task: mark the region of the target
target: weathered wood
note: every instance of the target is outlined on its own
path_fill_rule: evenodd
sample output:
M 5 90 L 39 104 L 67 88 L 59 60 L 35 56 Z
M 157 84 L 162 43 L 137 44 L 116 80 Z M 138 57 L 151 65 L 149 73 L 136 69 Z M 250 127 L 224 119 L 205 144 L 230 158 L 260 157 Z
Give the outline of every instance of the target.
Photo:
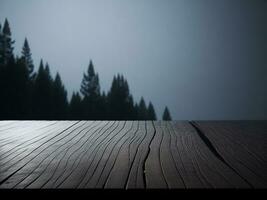
M 216 149 L 228 165 L 252 187 L 259 188 L 266 188 L 267 184 L 267 126 L 267 122 L 240 122 L 197 122 L 196 124 L 199 128 L 202 133 L 210 140 Z
M 71 123 L 66 123 L 62 122 L 62 124 L 56 129 L 51 132 L 48 133 L 50 133 L 50 137 L 39 143 L 35 143 L 35 144 L 28 147 L 26 152 L 23 153 L 23 155 L 19 155 L 17 158 L 12 160 L 7 163 L 5 163 L 4 167 L 1 167 L 1 171 L 0 182 L 4 181 L 6 178 L 10 177 L 7 182 L 5 182 L 0 186 L 3 187 L 9 187 L 11 186 L 6 186 L 8 185 L 6 184 L 11 185 L 17 182 L 18 178 L 15 177 L 21 177 L 22 175 L 21 170 L 24 169 L 23 173 L 27 173 L 32 170 L 33 167 L 37 164 L 41 154 L 49 154 L 54 151 L 52 147 L 51 149 L 51 145 L 58 145 L 57 143 L 64 138 L 69 136 L 73 131 L 74 127 L 79 126 L 79 124 L 73 122 Z
M 203 185 L 200 187 L 215 188 L 248 188 L 249 186 L 244 180 L 237 175 L 226 165 L 218 158 L 214 154 L 204 142 L 193 127 L 187 123 L 182 123 L 176 122 L 176 129 L 175 129 L 176 134 L 180 134 L 183 139 L 180 140 L 185 142 L 184 143 L 183 147 L 187 148 L 187 154 L 193 161 L 193 166 L 195 170 L 194 175 L 197 175 L 199 179 Z M 200 186 L 195 185 L 195 180 L 190 180 L 192 181 L 187 181 L 188 188 L 198 187 Z M 190 169 L 190 165 L 186 165 L 188 166 L 184 168 L 189 176 L 189 177 L 193 175 L 186 169 Z
M 155 141 L 158 146 L 153 145 L 154 152 L 159 149 L 159 152 L 150 154 L 147 160 L 146 171 L 148 172 L 147 177 L 148 180 L 147 185 L 148 188 L 163 188 L 167 186 L 171 188 L 228 188 L 249 187 L 249 185 L 238 176 L 227 166 L 217 158 L 209 149 L 201 139 L 194 128 L 187 122 L 156 122 L 156 132 Z M 163 135 L 163 140 L 159 135 Z M 164 142 L 164 136 L 166 139 Z
M 163 172 L 162 161 L 162 143 L 164 134 L 162 130 L 159 130 L 162 123 L 158 122 L 154 122 L 155 132 L 155 136 L 150 146 L 150 153 L 147 159 L 145 164 L 146 174 L 147 186 L 148 188 L 159 189 L 168 188 L 168 184 L 166 180 L 165 176 Z
M 104 187 L 107 188 L 114 188 L 121 189 L 125 188 L 126 182 L 127 184 L 127 179 L 129 172 L 131 164 L 130 159 L 130 145 L 134 138 L 135 138 L 139 128 L 139 122 L 135 121 L 134 123 L 133 121 L 131 132 L 130 130 L 129 136 L 122 145 L 118 153 L 114 164 L 105 183 Z
M 134 141 L 133 142 L 130 146 L 130 159 L 131 164 L 130 168 L 129 175 L 126 186 L 127 189 L 141 188 L 145 188 L 145 183 L 144 170 L 145 160 L 148 154 L 149 148 L 149 146 L 154 136 L 154 131 L 147 131 L 152 129 L 152 122 L 148 122 L 142 121 L 139 125 L 139 131 L 136 135 L 142 135 L 142 137 Z M 133 156 L 132 158 L 131 156 L 132 154 Z
M 167 127 L 167 122 L 155 122 L 156 135 L 158 133 L 159 133 L 163 135 L 160 151 L 161 164 L 163 175 L 164 176 L 166 181 L 169 188 L 185 188 L 185 185 L 181 176 L 180 172 L 177 168 L 173 155 L 173 151 L 175 151 L 174 146 L 174 141 Z
M 84 177 L 84 175 L 80 176 L 77 174 L 80 174 L 87 165 L 87 162 L 84 160 L 87 154 L 89 154 L 88 152 L 93 145 L 93 139 L 98 135 L 96 134 L 102 135 L 101 131 L 106 129 L 111 126 L 110 125 L 108 125 L 112 123 L 106 122 L 100 122 L 102 123 L 98 124 L 89 130 L 85 139 L 78 145 L 72 147 L 76 149 L 74 151 L 70 151 L 70 154 L 67 158 L 67 154 L 61 163 L 61 160 L 58 165 L 54 170 L 52 177 L 50 174 L 50 178 L 44 183 L 42 185 L 43 188 L 51 188 L 62 187 L 65 185 L 69 187 L 76 187 L 76 186 L 80 180 Z M 46 178 L 46 176 L 43 177 Z
M 81 146 L 80 144 L 85 138 L 86 140 L 87 131 L 95 129 L 94 128 L 96 123 L 88 122 L 84 124 L 80 128 L 75 130 L 76 134 L 71 137 L 71 139 L 65 140 L 68 138 L 65 138 L 64 142 L 63 140 L 60 146 L 56 146 L 56 147 L 51 154 L 46 155 L 42 155 L 42 159 L 38 165 L 35 169 L 34 168 L 31 174 L 30 174 L 18 183 L 17 183 L 15 187 L 18 188 L 26 188 L 24 187 L 33 188 L 37 188 L 39 187 L 34 184 L 35 183 L 43 184 L 43 183 L 40 178 L 45 174 L 47 176 L 51 173 L 52 169 L 56 166 L 58 167 L 59 163 L 66 167 L 71 165 L 72 164 L 67 165 L 67 164 L 69 160 L 69 156 L 75 153 L 75 148 L 79 148 Z M 62 168 L 61 170 L 62 172 L 66 169 Z
M 118 188 L 122 189 L 149 188 L 171 189 L 178 188 L 267 188 L 267 121 L 206 122 L 199 122 L 175 121 L 167 122 L 159 121 L 155 122 L 149 121 L 0 121 L 0 188 Z

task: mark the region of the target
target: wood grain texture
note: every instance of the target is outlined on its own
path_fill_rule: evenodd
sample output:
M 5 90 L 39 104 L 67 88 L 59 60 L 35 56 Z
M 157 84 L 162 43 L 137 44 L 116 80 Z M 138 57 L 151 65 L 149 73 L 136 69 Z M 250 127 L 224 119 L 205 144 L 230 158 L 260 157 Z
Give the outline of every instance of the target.
M 0 121 L 0 188 L 84 188 L 151 189 L 218 188 L 267 188 L 267 125 L 266 121 L 206 122 L 168 121 Z
M 232 169 L 248 183 L 249 183 L 251 187 L 258 188 L 266 188 L 267 182 L 267 125 L 266 121 L 240 121 L 233 122 L 221 121 L 219 122 L 196 122 L 196 124 L 203 133 L 209 139 L 228 165 L 232 167 Z

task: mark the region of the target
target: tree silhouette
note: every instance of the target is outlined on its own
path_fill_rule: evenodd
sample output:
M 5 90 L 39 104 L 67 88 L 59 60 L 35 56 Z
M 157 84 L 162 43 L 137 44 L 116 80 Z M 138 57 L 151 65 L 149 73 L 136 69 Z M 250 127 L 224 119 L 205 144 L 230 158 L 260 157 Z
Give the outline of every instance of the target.
M 135 104 L 134 102 L 133 115 L 133 119 L 136 120 L 140 120 L 139 115 L 139 106 L 137 102 Z
M 73 120 L 81 120 L 82 118 L 82 101 L 81 97 L 78 92 L 77 93 L 73 93 L 71 99 L 69 107 L 69 118 Z
M 29 119 L 31 114 L 31 102 L 32 104 L 31 98 L 32 88 L 33 84 L 29 77 L 28 69 L 24 62 L 21 58 L 17 58 L 16 61 L 15 68 L 13 72 L 14 79 L 12 82 L 13 87 L 17 89 L 13 92 L 15 93 L 19 93 L 14 97 L 9 97 L 12 99 L 14 98 L 14 104 L 16 104 L 20 108 L 14 112 L 18 113 L 17 119 Z
M 41 60 L 37 76 L 35 81 L 33 94 L 34 108 L 34 114 L 36 119 L 52 119 L 53 107 L 53 101 L 52 83 L 53 85 L 52 79 L 50 73 L 49 65 L 47 63 L 44 69 L 43 61 Z
M 4 67 L 3 66 L 2 62 L 3 63 L 2 59 L 3 60 L 2 56 L 3 54 L 3 41 L 4 43 L 3 39 L 2 26 L 0 22 L 0 67 Z
M 34 66 L 31 53 L 29 44 L 27 38 L 25 38 L 24 43 L 22 48 L 20 61 L 24 68 L 26 68 L 27 72 L 27 87 L 25 95 L 27 105 L 25 105 L 27 108 L 27 114 L 26 118 L 31 119 L 31 118 L 33 114 L 33 109 L 31 105 L 33 105 L 33 96 L 34 81 L 36 77 L 36 73 L 34 71 Z
M 24 63 L 26 66 L 28 70 L 28 77 L 29 75 L 30 80 L 34 80 L 35 76 L 34 70 L 34 66 L 32 58 L 32 56 L 28 42 L 27 38 L 25 38 L 24 44 L 22 50 L 21 54 L 22 54 L 21 58 Z
M 138 110 L 138 119 L 141 120 L 147 120 L 148 118 L 147 113 L 147 109 L 145 101 L 143 97 L 141 97 L 141 99 L 139 103 Z
M 172 120 L 168 107 L 165 107 L 164 114 L 163 112 L 162 120 L 167 121 L 171 121 Z
M 128 83 L 121 74 L 116 75 L 118 76 L 114 76 L 111 88 L 108 94 L 108 106 L 109 118 L 111 119 L 118 120 L 122 120 L 133 119 L 134 111 L 133 99 L 131 94 L 130 93 Z
M 92 60 L 90 60 L 90 61 L 86 75 L 85 73 L 84 73 L 80 91 L 82 92 L 83 98 L 82 102 L 84 110 L 83 111 L 83 117 L 88 120 L 92 119 L 99 118 L 99 114 L 100 116 L 98 109 L 99 105 L 98 104 L 101 98 L 100 95 L 100 86 L 99 81 L 98 74 L 96 74 L 94 68 Z
M 17 57 L 15 61 L 12 57 L 5 68 L 4 73 L 5 78 L 4 78 L 1 86 L 3 87 L 2 89 L 3 99 L 4 103 L 3 104 L 4 106 L 2 111 L 5 116 L 5 119 L 13 119 L 11 118 L 19 119 L 23 119 L 26 117 L 27 113 L 27 86 L 28 88 L 27 81 L 27 71 L 23 64 Z
M 13 52 L 14 46 L 13 48 L 14 41 L 12 40 L 12 36 L 11 31 L 8 20 L 6 18 L 4 24 L 2 31 L 1 36 L 0 42 L 1 40 L 0 51 L 0 65 L 7 65 L 10 59 L 14 58 Z
M 150 102 L 148 108 L 147 113 L 148 117 L 147 115 L 148 120 L 157 120 L 156 114 L 154 108 L 153 104 Z
M 102 94 L 98 99 L 97 104 L 96 106 L 98 110 L 97 109 L 96 119 L 101 120 L 108 120 L 107 105 L 107 97 L 105 93 L 106 92 L 102 92 Z
M 62 83 L 59 73 L 57 73 L 55 79 L 53 83 L 53 112 L 53 119 L 62 119 L 66 118 L 67 114 L 68 104 L 67 97 L 67 93 Z
M 0 104 L 0 118 L 4 119 L 8 119 L 22 117 L 23 113 L 22 109 L 23 99 L 24 85 L 25 81 L 23 81 L 25 77 L 23 72 L 23 68 L 19 68 L 17 62 L 19 58 L 15 59 L 13 53 L 13 46 L 14 42 L 12 38 L 10 27 L 7 19 L 5 19 L 4 27 L 0 30 L 0 89 L 1 93 Z
M 34 66 L 31 52 L 28 40 L 25 38 L 20 57 L 14 57 L 13 50 L 14 41 L 12 40 L 12 36 L 8 21 L 6 18 L 3 28 L 0 23 L 0 119 L 24 119 L 57 120 L 65 119 L 82 120 L 156 120 L 157 118 L 152 101 L 147 108 L 144 98 L 142 97 L 139 104 L 135 102 L 133 96 L 131 95 L 128 83 L 124 76 L 119 74 L 114 76 L 110 90 L 106 93 L 100 91 L 99 77 L 94 68 L 92 60 L 91 59 L 87 71 L 83 75 L 80 91 L 82 96 L 77 92 L 74 92 L 69 103 L 67 97 L 67 92 L 62 81 L 59 73 L 56 74 L 55 79 L 52 78 L 48 62 L 44 68 L 43 60 L 40 61 L 38 72 L 34 73 Z M 163 120 L 172 120 L 167 106 L 163 115 Z
M 100 88 L 98 74 L 95 73 L 94 67 L 91 59 L 90 61 L 86 75 L 85 73 L 84 73 L 82 82 L 80 90 L 84 97 L 89 97 L 96 96 L 100 95 Z

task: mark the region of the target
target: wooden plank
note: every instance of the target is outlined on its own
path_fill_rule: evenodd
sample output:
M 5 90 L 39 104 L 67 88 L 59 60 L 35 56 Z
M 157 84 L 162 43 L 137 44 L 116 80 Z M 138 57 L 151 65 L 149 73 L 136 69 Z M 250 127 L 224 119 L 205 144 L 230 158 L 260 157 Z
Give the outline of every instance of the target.
M 26 129 L 27 131 L 27 127 L 29 127 L 34 128 L 36 125 L 36 123 L 33 123 L 22 121 L 15 124 L 11 126 L 13 127 L 4 128 L 6 129 L 1 130 L 0 135 L 0 139 L 1 137 L 2 141 L 12 140 L 12 142 L 19 141 L 21 140 L 19 139 L 24 139 L 25 134 L 21 133 Z M 2 146 L 3 144 L 2 142 L 0 145 Z
M 184 121 L 165 122 L 161 121 L 153 122 L 149 121 L 24 121 L 0 121 L 0 188 L 123 188 L 127 189 L 138 188 L 244 188 L 252 187 L 267 188 L 266 176 L 267 122 L 198 122 L 196 126 Z
M 49 151 L 49 147 L 47 147 L 40 152 L 36 154 L 35 154 L 39 147 L 40 143 L 44 142 L 43 144 L 48 143 L 45 145 L 49 145 L 49 142 L 47 142 L 51 139 L 49 138 L 44 141 L 39 141 L 36 143 L 31 145 L 28 151 L 22 155 L 18 156 L 15 160 L 12 160 L 12 162 L 7 163 L 5 167 L 3 170 L 7 169 L 7 172 L 11 170 L 11 169 L 15 169 L 19 166 L 21 166 L 18 173 L 11 177 L 8 182 L 6 182 L 1 186 L 4 187 L 12 187 L 18 183 L 24 176 L 31 175 L 32 170 L 39 164 L 37 163 L 43 159 L 42 155 L 51 153 Z M 62 127 L 58 130 L 62 132 L 65 128 L 63 130 Z M 55 132 L 58 129 L 54 129 Z M 67 123 L 68 125 L 71 123 Z M 34 147 L 38 146 L 37 147 L 37 148 Z
M 18 172 L 25 167 L 30 171 L 31 169 L 35 164 L 34 159 L 37 159 L 39 155 L 43 153 L 48 154 L 49 154 L 54 151 L 49 149 L 50 146 L 55 144 L 59 141 L 70 135 L 72 132 L 72 130 L 80 126 L 79 122 L 63 123 L 63 121 L 60 127 L 59 125 L 59 129 L 58 129 L 51 133 L 51 134 L 50 138 L 46 139 L 46 140 L 34 145 L 30 146 L 28 152 L 24 154 L 19 156 L 16 160 L 13 160 L 4 166 L 3 169 L 1 166 L 0 178 L 0 182 L 1 182 L 5 181 L 2 185 L 0 185 L 1 188 L 6 187 L 6 185 L 13 184 L 16 182 L 16 177 L 15 179 L 13 175 L 18 175 L 19 177 Z M 6 181 L 4 180 L 8 178 L 8 182 Z M 8 177 L 13 176 L 10 178 Z M 15 182 L 11 181 L 14 180 Z
M 35 134 L 28 137 L 25 136 L 24 139 L 20 139 L 21 142 L 14 144 L 11 142 L 5 144 L 1 146 L 1 149 L 5 148 L 5 154 L 1 154 L 0 158 L 0 162 L 1 162 L 0 166 L 2 166 L 5 162 L 3 159 L 7 160 L 9 156 L 9 159 L 16 157 L 21 151 L 25 151 L 28 147 L 29 146 L 33 144 L 41 141 L 49 136 L 48 132 L 52 130 L 54 131 L 57 125 L 58 124 L 54 122 L 54 123 L 46 125 L 43 123 L 42 122 L 43 126 L 35 127 L 34 127 L 30 129 L 28 127 L 27 132 L 32 132 Z M 21 134 L 22 134 L 22 132 L 18 132 Z
M 168 184 L 165 176 L 163 172 L 162 161 L 162 143 L 164 134 L 161 128 L 162 123 L 158 122 L 154 122 L 154 126 L 155 136 L 150 146 L 150 152 L 145 164 L 146 174 L 145 172 L 146 178 L 147 189 L 148 188 L 157 189 L 161 189 L 168 188 Z
M 267 161 L 266 163 L 267 149 L 266 135 L 267 133 L 267 122 L 224 122 L 220 122 L 197 122 L 196 125 L 204 135 L 208 138 L 225 161 L 228 165 L 232 167 L 235 172 L 250 184 L 251 187 L 258 188 L 267 188 Z
M 183 140 L 186 148 L 188 148 L 187 152 L 188 152 L 194 163 L 193 165 L 196 173 L 193 173 L 198 176 L 200 181 L 204 185 L 200 187 L 215 188 L 248 188 L 249 186 L 243 179 L 233 172 L 233 170 L 223 163 L 220 159 L 216 157 L 205 143 L 201 138 L 196 131 L 191 125 L 187 124 L 183 124 L 184 131 L 179 131 L 179 133 L 183 133 Z M 186 182 L 189 188 L 195 187 L 194 185 L 190 185 L 194 182 Z M 181 127 L 182 124 L 176 122 L 176 127 Z
M 20 149 L 26 146 L 28 148 L 29 145 L 27 145 L 28 142 L 34 140 L 40 136 L 44 137 L 47 136 L 47 130 L 43 130 L 43 131 L 38 130 L 34 123 L 32 127 L 28 127 L 28 125 L 26 130 L 24 130 L 19 127 L 12 133 L 16 133 L 18 135 L 17 138 L 10 139 L 13 141 L 3 144 L 2 143 L 1 150 L 3 151 L 1 154 L 1 167 L 5 162 L 3 159 L 5 158 L 6 162 L 11 157 L 16 155 Z M 20 137 L 21 135 L 25 137 L 21 138 Z M 31 136 L 29 136 L 27 138 L 27 134 Z
M 191 126 L 189 126 L 188 122 L 181 122 L 179 123 L 173 123 L 169 124 L 167 123 L 168 128 L 169 126 L 169 131 L 173 136 L 172 140 L 174 141 L 175 145 L 173 145 L 174 153 L 175 158 L 174 156 L 175 163 L 180 172 L 182 178 L 186 188 L 204 188 L 208 186 L 201 180 L 201 179 L 199 175 L 199 170 L 196 159 L 195 160 L 195 155 L 190 146 L 189 145 L 192 140 L 196 135 L 195 131 L 193 130 Z M 192 136 L 194 137 L 190 137 L 190 135 Z M 176 146 L 176 151 L 175 149 Z
M 11 166 L 7 164 L 9 164 L 16 161 L 19 157 L 24 156 L 28 151 L 29 153 L 34 146 L 35 145 L 39 145 L 42 141 L 46 141 L 46 139 L 50 137 L 50 134 L 48 133 L 53 133 L 57 131 L 58 127 L 60 131 L 62 127 L 60 126 L 64 124 L 59 124 L 56 126 L 49 127 L 49 129 L 44 129 L 34 130 L 34 127 L 32 131 L 32 132 L 38 136 L 35 136 L 28 140 L 23 140 L 23 142 L 5 146 L 4 151 L 9 153 L 1 154 L 4 156 L 1 156 L 1 169 L 3 170 L 6 165 L 9 167 Z M 63 123 L 65 124 L 65 126 L 70 124 L 68 123 Z M 32 130 L 28 128 L 28 132 Z M 3 151 L 3 146 L 2 149 Z
M 61 181 L 61 184 L 56 187 L 63 188 L 72 188 L 74 183 L 76 182 L 69 181 L 69 180 L 65 178 L 64 180 L 63 178 L 64 182 Z M 76 171 L 76 168 L 77 167 L 79 167 L 79 165 L 83 165 L 82 158 L 84 158 L 86 153 L 87 151 L 87 153 L 89 152 L 88 149 L 89 146 L 86 146 L 85 147 L 82 152 L 84 154 L 80 155 L 82 156 L 80 161 L 81 162 L 77 163 L 76 167 L 74 168 L 75 170 L 71 171 L 72 173 Z M 88 145 L 94 140 L 90 141 L 88 140 L 88 141 L 87 145 Z M 100 130 L 104 128 L 103 124 L 102 127 Z M 98 134 L 94 135 L 97 136 L 97 135 Z M 105 125 L 107 125 L 106 123 Z
M 86 144 L 83 150 L 84 150 L 82 154 L 77 163 L 75 170 L 73 170 L 67 173 L 62 175 L 54 184 L 53 187 L 60 188 L 71 188 L 84 187 L 84 186 L 88 180 L 88 175 L 89 177 L 91 172 L 91 167 L 93 163 L 95 156 L 96 158 L 97 153 L 96 153 L 100 147 L 100 146 L 104 144 L 106 139 L 111 138 L 113 135 L 114 130 L 115 130 L 122 125 L 118 122 L 109 122 L 108 125 L 102 126 L 102 127 Z
M 128 120 L 125 124 L 123 129 L 119 131 L 119 134 L 112 138 L 112 139 L 108 145 L 106 146 L 102 155 L 103 155 L 99 161 L 96 169 L 91 178 L 88 182 L 86 186 L 86 188 L 104 188 L 106 182 L 113 165 L 123 144 L 130 138 L 130 134 L 132 134 L 133 122 L 129 121 Z
M 145 172 L 145 161 L 147 158 L 149 151 L 149 147 L 151 142 L 152 142 L 154 135 L 154 131 L 148 131 L 149 130 L 154 130 L 153 126 L 151 121 L 141 121 L 139 125 L 139 130 L 137 134 L 141 136 L 130 145 L 130 159 L 131 164 L 128 178 L 126 186 L 126 189 L 144 188 L 146 187 Z M 132 158 L 131 156 L 132 154 L 133 156 Z M 132 149 L 131 147 L 132 144 Z
M 173 150 L 174 152 L 173 145 L 172 136 L 167 128 L 167 122 L 158 121 L 160 122 L 155 122 L 156 135 L 157 134 L 162 134 L 163 136 L 160 148 L 160 161 L 162 170 L 162 174 L 167 184 L 168 188 L 172 189 L 173 188 L 185 188 L 185 185 L 180 173 L 180 172 L 177 168 L 173 155 Z M 149 169 L 145 170 L 149 172 Z M 155 173 L 154 176 L 156 175 Z
M 1 132 L 2 128 L 4 128 L 14 124 L 17 124 L 17 121 L 0 121 L 0 130 Z
M 56 187 L 55 185 L 57 181 L 61 178 L 67 176 L 64 174 L 69 174 L 73 172 L 76 168 L 82 155 L 83 155 L 85 151 L 85 147 L 88 142 L 96 133 L 108 124 L 108 122 L 98 122 L 91 126 L 86 128 L 88 128 L 85 133 L 77 142 L 72 145 L 62 154 L 62 158 L 59 159 L 54 162 L 48 170 L 43 173 L 38 179 L 29 186 L 27 187 L 32 188 L 51 188 Z
M 151 153 L 148 158 L 146 166 L 148 188 L 165 188 L 165 181 L 169 188 L 239 188 L 237 187 L 246 188 L 250 186 L 246 183 L 212 153 L 207 146 L 201 139 L 194 128 L 187 122 L 156 122 L 156 130 L 155 143 L 157 146 L 151 149 L 155 151 L 158 149 L 162 149 L 157 153 Z M 162 132 L 163 138 L 161 143 L 158 134 Z M 164 142 L 164 137 L 166 138 Z
M 131 164 L 130 159 L 130 145 L 133 141 L 136 136 L 139 129 L 139 123 L 138 121 L 134 121 L 132 125 L 132 128 L 127 139 L 124 144 L 121 145 L 120 149 L 116 158 L 116 160 L 109 174 L 104 186 L 106 188 L 111 188 L 122 189 L 126 187 L 127 180 L 130 169 Z
M 41 187 L 50 188 L 57 187 L 57 185 L 61 185 L 64 184 L 65 180 L 74 172 L 75 172 L 79 165 L 81 161 L 81 158 L 85 156 L 87 149 L 88 151 L 88 146 L 87 146 L 90 142 L 97 134 L 101 132 L 101 130 L 109 124 L 109 122 L 101 122 L 101 123 L 96 125 L 96 126 L 90 128 L 87 132 L 86 137 L 82 138 L 84 139 L 79 142 L 81 143 L 76 144 L 73 147 L 73 151 L 69 151 L 69 156 L 66 155 L 62 160 L 61 165 L 58 165 L 54 172 L 54 174 L 50 179 L 46 184 Z M 38 189 L 38 184 L 37 187 Z
M 94 152 L 92 151 L 93 158 L 89 168 L 88 167 L 87 173 L 84 180 L 79 186 L 81 188 L 93 188 L 96 186 L 98 178 L 101 176 L 102 169 L 106 162 L 108 158 L 109 154 L 105 154 L 108 149 L 113 142 L 118 140 L 122 135 L 121 134 L 121 130 L 122 132 L 125 128 L 126 124 L 125 120 L 124 122 L 120 121 L 118 127 L 114 130 L 106 137 L 102 140 L 100 144 Z
M 5 132 L 9 138 L 4 142 L 0 142 L 0 148 L 6 152 L 9 152 L 3 157 L 7 156 L 7 154 L 11 154 L 15 151 L 20 151 L 21 148 L 22 150 L 24 145 L 29 146 L 31 141 L 38 140 L 38 138 L 43 138 L 48 136 L 49 130 L 52 130 L 56 128 L 55 125 L 59 122 L 29 122 L 31 123 L 27 125 L 25 124 L 24 123 L 22 127 L 18 127 L 14 130 Z M 22 125 L 22 122 L 17 123 Z
M 61 145 L 55 149 L 52 153 L 43 158 L 43 159 L 35 168 L 31 173 L 31 174 L 26 177 L 18 183 L 16 184 L 15 188 L 26 188 L 24 187 L 33 188 L 38 188 L 42 186 L 49 176 L 50 178 L 49 174 L 54 175 L 52 170 L 57 169 L 63 173 L 69 167 L 73 166 L 72 160 L 73 161 L 72 156 L 76 156 L 80 149 L 83 145 L 84 141 L 92 134 L 89 132 L 95 130 L 102 123 L 98 122 L 86 122 L 84 125 L 75 131 L 77 133 L 71 139 L 65 140 L 63 145 Z

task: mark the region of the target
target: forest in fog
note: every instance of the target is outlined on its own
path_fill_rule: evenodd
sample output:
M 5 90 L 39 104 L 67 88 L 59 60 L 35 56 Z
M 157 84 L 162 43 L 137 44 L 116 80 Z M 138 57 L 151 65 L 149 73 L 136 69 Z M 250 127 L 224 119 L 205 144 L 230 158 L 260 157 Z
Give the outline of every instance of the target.
M 143 97 L 137 103 L 130 92 L 128 83 L 126 79 L 121 73 L 114 76 L 110 89 L 107 93 L 101 91 L 99 80 L 99 76 L 94 67 L 93 61 L 91 60 L 84 74 L 79 91 L 73 93 L 69 102 L 67 96 L 67 91 L 63 84 L 59 72 L 53 78 L 50 72 L 50 67 L 48 63 L 41 60 L 37 71 L 35 69 L 31 52 L 27 37 L 24 42 L 20 56 L 14 55 L 13 51 L 15 42 L 12 38 L 11 30 L 7 18 L 2 27 L 0 23 L 0 119 L 39 120 L 158 120 L 152 102 L 146 103 Z M 171 114 L 166 106 L 161 118 L 163 120 L 171 120 Z

